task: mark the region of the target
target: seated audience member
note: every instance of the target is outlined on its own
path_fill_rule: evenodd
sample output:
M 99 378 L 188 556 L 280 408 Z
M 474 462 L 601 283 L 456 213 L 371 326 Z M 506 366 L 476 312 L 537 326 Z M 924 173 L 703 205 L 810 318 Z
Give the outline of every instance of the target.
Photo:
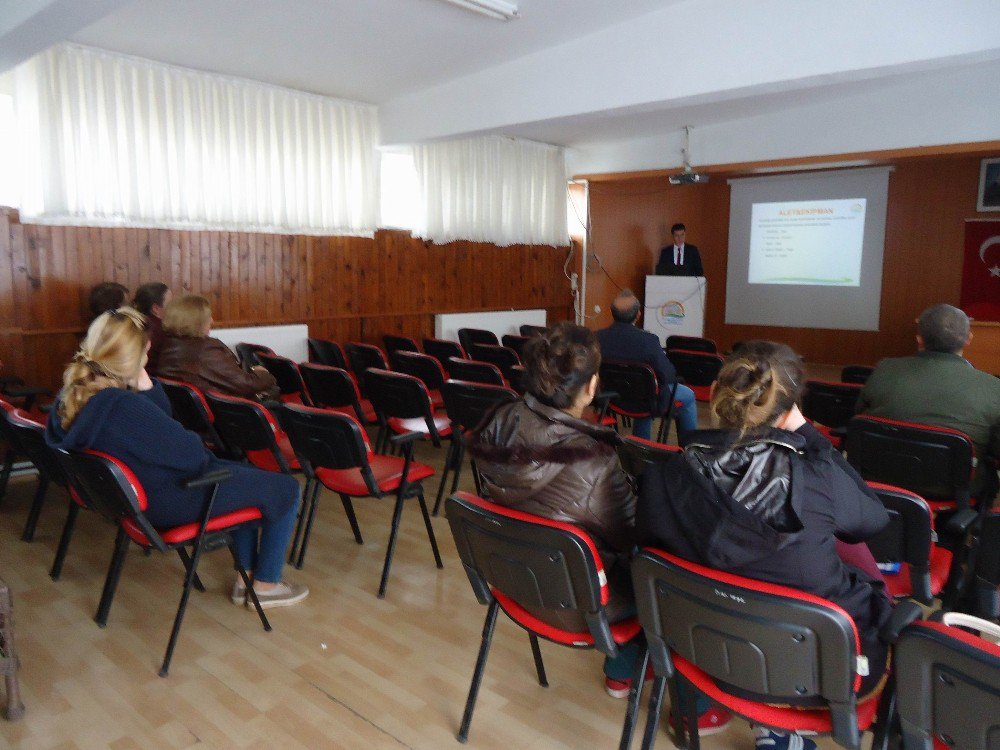
M 117 309 L 125 305 L 129 295 L 129 289 L 120 283 L 112 282 L 103 282 L 91 288 L 88 299 L 88 306 L 91 317 L 91 321 L 104 312 Z
M 493 502 L 527 513 L 577 525 L 592 536 L 607 572 L 611 596 L 606 611 L 612 623 L 635 615 L 629 571 L 633 537 L 635 499 L 616 455 L 617 433 L 585 420 L 582 415 L 597 393 L 601 354 L 593 331 L 570 323 L 559 323 L 543 335 L 532 337 L 524 349 L 526 395 L 523 400 L 501 405 L 470 440 L 470 450 L 482 479 L 482 493 Z M 630 643 L 616 659 L 605 659 L 606 688 L 615 697 L 626 696 L 639 646 Z M 582 631 L 587 627 L 577 614 L 543 609 L 534 613 L 544 621 L 561 628 Z
M 137 290 L 133 302 L 133 306 L 146 317 L 150 346 L 146 371 L 152 375 L 156 375 L 159 353 L 162 346 L 163 336 L 162 320 L 165 307 L 170 302 L 172 294 L 167 285 L 161 282 L 152 282 L 141 285 Z
M 878 630 L 892 610 L 870 551 L 860 543 L 888 524 L 888 515 L 875 495 L 825 438 L 803 417 L 797 405 L 805 383 L 800 359 L 789 347 L 771 341 L 748 342 L 725 361 L 711 401 L 711 416 L 720 429 L 700 430 L 685 436 L 685 451 L 650 469 L 643 478 L 637 510 L 636 526 L 639 545 L 659 548 L 705 566 L 805 591 L 837 603 L 854 618 L 872 674 L 862 684 L 862 693 L 868 693 L 884 675 L 888 649 L 878 638 Z M 785 750 L 791 745 L 811 750 L 817 746 L 810 740 L 758 729 L 758 748 Z
M 1000 379 L 976 369 L 963 357 L 964 347 L 971 341 L 970 320 L 964 312 L 950 305 L 938 304 L 925 309 L 917 319 L 918 333 L 916 337 L 918 353 L 912 356 L 882 360 L 868 379 L 859 397 L 858 411 L 873 416 L 927 424 L 959 430 L 969 436 L 975 445 L 979 460 L 972 490 L 975 497 L 994 498 L 997 492 L 997 474 L 992 461 L 983 458 L 1000 458 Z
M 663 350 L 656 335 L 637 326 L 642 307 L 632 290 L 626 289 L 620 292 L 613 302 L 611 310 L 614 321 L 612 325 L 597 332 L 603 358 L 608 359 L 639 362 L 650 365 L 655 372 L 660 391 L 659 409 L 662 414 L 669 404 L 671 388 L 676 379 L 676 372 Z M 678 435 L 697 429 L 697 411 L 693 390 L 682 384 L 678 384 L 675 399 L 682 405 L 674 412 Z M 634 419 L 633 435 L 650 440 L 652 432 L 652 418 Z
M 209 301 L 200 295 L 186 294 L 173 301 L 166 307 L 163 322 L 164 337 L 158 364 L 157 376 L 188 382 L 202 390 L 212 390 L 247 398 L 275 398 L 277 394 L 276 380 L 264 367 L 255 366 L 248 372 L 242 369 L 234 353 L 218 339 L 209 336 L 213 320 Z
M 251 575 L 263 608 L 291 605 L 307 597 L 307 587 L 282 581 L 284 560 L 297 515 L 300 487 L 293 477 L 218 459 L 205 449 L 199 436 L 182 428 L 172 417 L 170 404 L 160 384 L 150 379 L 144 368 L 148 343 L 143 316 L 130 307 L 102 314 L 91 325 L 79 351 L 64 372 L 64 385 L 52 418 L 47 421 L 46 440 L 54 447 L 69 450 L 97 449 L 121 460 L 136 474 L 146 492 L 149 504 L 145 514 L 155 527 L 170 527 L 198 521 L 206 499 L 205 488 L 185 490 L 181 483 L 215 469 L 226 468 L 233 475 L 220 484 L 212 513 L 219 516 L 250 505 L 259 508 L 264 518 L 261 531 L 241 530 L 233 533 L 240 561 Z M 232 592 L 233 603 L 243 604 L 246 593 L 242 581 L 238 576 Z

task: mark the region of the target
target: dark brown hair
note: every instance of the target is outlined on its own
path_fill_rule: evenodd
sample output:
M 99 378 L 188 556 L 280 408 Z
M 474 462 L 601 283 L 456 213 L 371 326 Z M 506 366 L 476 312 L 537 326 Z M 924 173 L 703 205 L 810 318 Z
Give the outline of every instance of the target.
M 118 282 L 102 282 L 91 289 L 88 298 L 88 307 L 93 319 L 107 311 L 117 309 L 125 304 L 129 294 L 128 288 Z
M 141 285 L 136 291 L 133 301 L 133 306 L 142 313 L 148 317 L 152 314 L 152 308 L 155 304 L 163 308 L 165 296 L 168 290 L 168 286 L 164 283 L 160 282 L 150 282 Z
M 524 346 L 524 364 L 526 368 L 526 390 L 543 403 L 564 410 L 572 405 L 580 391 L 598 371 L 601 363 L 601 352 L 596 336 L 590 329 L 564 321 L 552 327 L 546 334 L 532 337 Z
M 741 435 L 770 424 L 799 401 L 804 388 L 804 379 L 801 358 L 787 345 L 769 341 L 747 341 L 729 356 L 720 372 L 711 403 L 711 411 L 722 427 L 739 430 Z

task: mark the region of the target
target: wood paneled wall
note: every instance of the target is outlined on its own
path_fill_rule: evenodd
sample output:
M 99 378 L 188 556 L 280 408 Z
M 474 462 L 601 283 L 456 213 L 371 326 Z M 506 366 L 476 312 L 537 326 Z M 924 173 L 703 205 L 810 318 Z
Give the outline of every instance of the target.
M 133 290 L 145 281 L 164 281 L 177 293 L 194 292 L 210 298 L 216 327 L 295 323 L 307 323 L 311 335 L 342 341 L 357 340 L 380 343 L 382 333 L 401 333 L 418 338 L 433 334 L 434 313 L 545 308 L 550 322 L 572 318 L 570 288 L 562 269 L 568 249 L 543 246 L 498 247 L 490 244 L 459 242 L 438 246 L 396 231 L 378 231 L 374 238 L 297 236 L 208 231 L 71 227 L 21 224 L 14 210 L 0 208 L 0 357 L 6 365 L 2 374 L 16 374 L 33 384 L 56 387 L 88 321 L 86 306 L 90 288 L 101 281 L 118 281 Z
M 729 187 L 724 177 L 715 176 L 707 185 L 671 186 L 664 177 L 595 182 L 590 185 L 591 231 L 590 253 L 598 253 L 608 273 L 592 260 L 588 277 L 588 315 L 596 303 L 603 311 L 587 323 L 596 328 L 609 324 L 608 309 L 619 285 L 632 287 L 642 298 L 645 275 L 653 270 L 660 247 L 670 241 L 669 226 L 677 220 L 686 223 L 688 240 L 700 248 L 708 282 L 706 334 L 726 350 L 735 341 L 756 338 L 778 339 L 791 345 L 810 361 L 829 364 L 874 363 L 883 357 L 907 354 L 914 350 L 915 318 L 924 307 L 937 302 L 959 303 L 965 219 L 988 217 L 975 211 L 980 156 L 949 155 L 898 160 L 890 177 L 879 332 L 726 325 L 725 320 L 725 287 L 728 249 Z

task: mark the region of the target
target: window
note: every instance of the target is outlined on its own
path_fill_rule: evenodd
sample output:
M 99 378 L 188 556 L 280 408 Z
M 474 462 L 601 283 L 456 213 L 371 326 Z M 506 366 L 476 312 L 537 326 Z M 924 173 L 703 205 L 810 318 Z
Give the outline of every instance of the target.
M 396 151 L 382 150 L 381 155 L 381 227 L 408 230 L 415 229 L 419 207 L 417 179 L 412 153 L 408 149 Z

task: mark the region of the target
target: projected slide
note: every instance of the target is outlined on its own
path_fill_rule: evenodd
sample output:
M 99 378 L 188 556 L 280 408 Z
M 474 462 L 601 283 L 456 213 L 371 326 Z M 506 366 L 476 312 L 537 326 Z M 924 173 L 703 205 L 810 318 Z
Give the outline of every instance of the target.
M 748 284 L 816 285 L 856 287 L 860 284 L 866 206 L 866 198 L 850 198 L 807 201 L 756 203 L 752 205 L 749 255 Z

